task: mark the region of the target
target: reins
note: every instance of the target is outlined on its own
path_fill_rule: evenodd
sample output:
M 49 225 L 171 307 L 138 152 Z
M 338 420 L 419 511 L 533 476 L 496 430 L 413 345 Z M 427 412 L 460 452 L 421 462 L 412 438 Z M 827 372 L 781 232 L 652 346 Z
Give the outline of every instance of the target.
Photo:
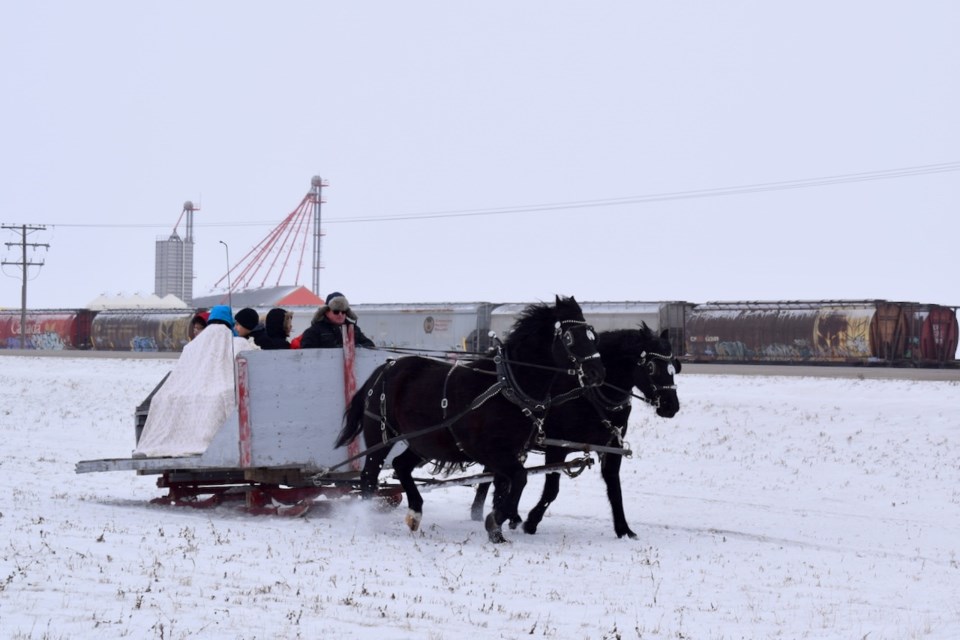
M 375 347 L 374 350 L 397 354 L 403 356 L 417 356 L 451 365 L 451 357 L 456 356 L 452 363 L 454 366 L 461 362 L 496 362 L 497 355 L 491 355 L 490 350 L 482 352 L 398 347 Z M 523 367 L 572 375 L 576 375 L 576 370 L 548 365 L 517 361 L 512 361 L 501 355 L 500 357 L 512 367 Z M 476 373 L 492 373 L 475 369 Z
M 374 350 L 405 355 L 414 355 L 441 360 L 449 360 L 451 356 L 455 355 L 457 359 L 466 360 L 479 360 L 492 359 L 489 354 L 489 351 L 463 351 L 452 349 L 430 349 L 414 347 L 386 346 L 373 347 Z
M 565 403 L 582 395 L 588 389 L 582 385 L 582 368 L 570 369 L 515 361 L 511 362 L 505 355 L 505 346 L 493 335 L 495 353 L 492 357 L 487 354 L 475 360 L 493 360 L 497 381 L 473 399 L 466 408 L 434 425 L 406 434 L 397 433 L 389 424 L 386 417 L 386 394 L 381 391 L 379 415 L 371 412 L 368 405 L 374 390 L 396 360 L 390 360 L 382 369 L 377 379 L 367 392 L 363 415 L 380 421 L 382 441 L 330 467 L 325 468 L 311 478 L 315 485 L 321 483 L 323 478 L 331 472 L 369 454 L 402 441 L 408 441 L 450 427 L 494 397 L 499 394 L 516 406 L 532 421 L 531 440 L 536 434 L 536 443 L 544 439 L 543 426 L 545 413 L 552 405 Z M 549 397 L 539 400 L 532 398 L 521 389 L 511 369 L 512 366 L 526 366 L 555 372 L 555 377 L 561 373 L 578 376 L 581 381 L 581 386 L 553 398 Z M 422 355 L 425 350 L 416 350 L 417 355 L 443 363 L 450 367 L 445 380 L 441 408 L 445 417 L 449 402 L 446 396 L 447 384 L 454 370 L 459 364 L 459 359 L 451 364 L 448 360 Z M 571 361 L 578 361 L 570 350 L 569 345 L 564 344 Z M 469 368 L 465 370 L 486 375 L 491 372 Z M 556 336 L 561 336 L 561 323 L 557 322 Z M 463 450 L 458 439 L 454 436 L 457 447 Z M 396 435 L 388 437 L 388 431 Z

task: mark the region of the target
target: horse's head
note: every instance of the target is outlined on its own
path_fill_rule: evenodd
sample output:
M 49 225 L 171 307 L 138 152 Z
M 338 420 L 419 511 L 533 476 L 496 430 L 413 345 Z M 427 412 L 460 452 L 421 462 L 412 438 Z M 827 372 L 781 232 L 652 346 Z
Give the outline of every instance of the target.
M 599 354 L 596 332 L 585 320 L 580 306 L 573 297 L 556 296 L 553 353 L 556 364 L 561 367 L 567 367 L 572 363 L 581 386 L 596 386 L 602 383 L 605 375 L 605 370 Z
M 681 362 L 673 357 L 667 329 L 658 336 L 643 323 L 640 330 L 648 339 L 641 352 L 634 368 L 634 386 L 640 390 L 647 402 L 655 407 L 657 415 L 667 418 L 673 417 L 679 410 L 679 402 L 674 376 L 681 371 Z

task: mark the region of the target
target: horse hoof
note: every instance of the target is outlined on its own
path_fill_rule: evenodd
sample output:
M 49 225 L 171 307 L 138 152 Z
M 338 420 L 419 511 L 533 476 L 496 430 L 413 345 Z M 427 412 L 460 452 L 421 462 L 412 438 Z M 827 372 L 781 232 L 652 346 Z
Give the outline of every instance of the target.
M 405 522 L 412 532 L 416 532 L 419 528 L 420 524 L 422 520 L 422 513 L 417 512 L 410 510 L 407 514 L 405 518 Z
M 492 511 L 485 519 L 485 528 L 488 533 L 488 537 L 490 541 L 497 544 L 506 542 L 506 539 L 503 535 L 501 527 L 496 523 L 496 519 Z
M 509 526 L 511 530 L 515 530 L 523 521 L 519 518 L 512 518 L 510 519 L 509 520 Z
M 528 521 L 523 523 L 523 528 L 524 532 L 531 535 L 536 534 L 537 530 L 537 525 Z

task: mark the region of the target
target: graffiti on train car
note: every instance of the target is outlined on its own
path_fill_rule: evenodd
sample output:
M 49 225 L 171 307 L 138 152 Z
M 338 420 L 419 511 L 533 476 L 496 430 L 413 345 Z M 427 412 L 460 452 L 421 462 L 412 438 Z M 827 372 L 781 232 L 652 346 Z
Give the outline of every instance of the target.
M 194 314 L 192 310 L 163 311 L 153 310 L 140 312 L 125 310 L 100 312 L 92 322 L 91 339 L 95 349 L 113 351 L 155 352 L 180 352 L 189 341 L 189 332 L 190 322 Z
M 870 358 L 874 355 L 871 348 L 870 331 L 874 316 L 873 310 L 858 309 L 828 308 L 817 311 L 813 328 L 815 342 L 816 356 L 825 360 L 836 361 L 845 361 Z
M 688 341 L 687 358 L 696 361 L 784 362 L 789 363 L 881 363 L 895 365 L 944 365 L 955 360 L 957 346 L 956 331 L 956 309 L 915 303 L 876 301 L 746 302 L 719 302 L 694 305 L 686 324 Z M 939 345 L 934 335 L 942 336 Z M 923 328 L 930 317 L 929 329 Z
M 89 338 L 89 327 L 95 312 L 84 309 L 76 310 L 36 310 L 27 312 L 25 322 L 21 323 L 21 312 L 12 310 L 0 310 L 0 343 L 5 348 L 15 349 L 58 350 L 86 349 L 90 347 Z

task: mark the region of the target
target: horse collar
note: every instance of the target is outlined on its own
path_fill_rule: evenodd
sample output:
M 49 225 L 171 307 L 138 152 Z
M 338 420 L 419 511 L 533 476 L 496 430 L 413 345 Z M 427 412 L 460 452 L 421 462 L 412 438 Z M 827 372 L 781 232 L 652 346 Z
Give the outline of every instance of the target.
M 498 380 L 501 387 L 501 393 L 511 402 L 521 408 L 526 415 L 530 416 L 534 413 L 540 413 L 545 412 L 549 404 L 549 399 L 540 402 L 526 394 L 520 387 L 507 361 L 502 345 L 497 344 L 497 354 L 494 358 Z

